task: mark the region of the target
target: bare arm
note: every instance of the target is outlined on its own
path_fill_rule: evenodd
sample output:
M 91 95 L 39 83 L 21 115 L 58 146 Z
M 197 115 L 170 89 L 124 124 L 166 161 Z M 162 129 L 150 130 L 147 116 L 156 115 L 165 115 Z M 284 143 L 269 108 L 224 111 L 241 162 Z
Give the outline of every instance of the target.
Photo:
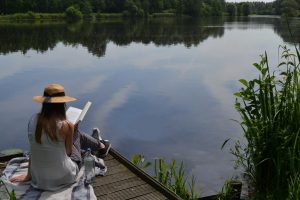
M 29 161 L 27 174 L 23 175 L 12 176 L 10 179 L 11 182 L 25 182 L 31 180 L 31 166 L 30 168 L 31 164 L 31 160 L 29 157 Z
M 72 152 L 73 138 L 74 129 L 74 125 L 71 123 L 67 121 L 66 120 L 63 124 L 62 128 L 61 129 L 61 134 L 65 140 L 65 146 L 67 155 L 70 156 Z

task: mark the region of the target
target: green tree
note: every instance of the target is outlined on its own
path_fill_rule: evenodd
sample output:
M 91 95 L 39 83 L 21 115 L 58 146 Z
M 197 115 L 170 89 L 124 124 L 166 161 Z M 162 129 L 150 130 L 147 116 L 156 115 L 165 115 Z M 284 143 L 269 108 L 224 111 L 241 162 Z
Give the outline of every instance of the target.
M 211 0 L 211 15 L 214 16 L 221 16 L 222 14 L 222 6 L 221 1 L 217 0 Z
M 77 21 L 81 19 L 82 19 L 83 16 L 81 12 L 79 11 L 81 10 L 79 10 L 73 6 L 71 6 L 67 8 L 65 12 L 66 16 L 66 18 L 70 21 Z
M 242 8 L 243 14 L 243 16 L 248 16 L 250 13 L 250 5 L 248 3 L 244 3 Z
M 63 12 L 62 1 L 60 0 L 49 0 L 48 11 L 53 13 L 58 12 Z
M 149 12 L 151 13 L 160 12 L 162 11 L 164 7 L 163 0 L 150 0 L 149 3 Z
M 238 3 L 237 6 L 237 14 L 238 16 L 242 16 L 243 14 L 243 3 Z
M 139 8 L 137 6 L 133 1 L 134 0 L 126 0 L 125 3 L 125 8 L 127 13 L 125 13 L 131 16 L 138 16 L 139 12 Z
M 183 0 L 177 0 L 176 3 L 176 13 L 180 15 L 183 14 L 184 9 L 184 5 Z
M 186 14 L 194 17 L 198 17 L 202 15 L 202 1 L 200 0 L 185 0 L 184 3 L 184 14 Z
M 290 17 L 298 16 L 297 15 L 297 10 L 299 6 L 297 2 L 294 0 L 283 0 L 281 3 L 281 14 L 286 15 Z
M 92 13 L 92 7 L 90 3 L 91 2 L 86 1 L 82 1 L 80 5 L 80 9 L 81 11 L 84 15 L 88 15 Z
M 105 9 L 105 0 L 92 0 L 91 3 L 93 10 L 93 12 L 103 12 Z
M 144 12 L 144 13 L 147 17 L 149 13 L 149 8 L 150 4 L 148 0 L 142 0 L 141 3 L 141 7 Z
M 237 15 L 237 11 L 236 4 L 232 3 L 228 3 L 226 7 L 226 12 L 227 12 L 229 16 L 236 16 Z

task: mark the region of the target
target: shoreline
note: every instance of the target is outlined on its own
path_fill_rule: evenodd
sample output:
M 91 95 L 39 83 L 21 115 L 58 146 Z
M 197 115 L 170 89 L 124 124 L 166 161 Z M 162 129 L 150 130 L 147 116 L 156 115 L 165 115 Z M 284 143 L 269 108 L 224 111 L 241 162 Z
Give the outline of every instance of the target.
M 66 22 L 68 22 L 67 18 L 65 13 L 40 13 L 28 12 L 26 13 L 18 13 L 6 15 L 0 15 L 0 23 L 3 22 L 15 22 L 34 21 L 50 21 L 63 20 Z M 154 13 L 150 15 L 144 17 L 140 17 L 134 16 L 136 17 L 127 16 L 122 13 L 92 13 L 88 15 L 84 15 L 82 20 L 89 20 L 93 21 L 101 19 L 121 19 L 126 18 L 139 19 L 143 19 L 161 17 L 178 17 L 175 13 Z M 179 17 L 190 17 L 191 16 L 187 16 L 183 15 Z

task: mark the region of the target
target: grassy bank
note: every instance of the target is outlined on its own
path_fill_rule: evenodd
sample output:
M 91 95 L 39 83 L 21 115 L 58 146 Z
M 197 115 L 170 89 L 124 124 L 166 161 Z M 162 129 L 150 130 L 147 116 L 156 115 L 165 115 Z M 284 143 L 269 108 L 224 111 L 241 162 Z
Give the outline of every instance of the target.
M 27 13 L 17 13 L 9 15 L 0 15 L 0 21 L 13 21 L 38 20 L 61 20 L 66 18 L 64 13 L 37 13 L 29 12 Z
M 65 13 L 40 13 L 28 12 L 26 13 L 18 13 L 7 15 L 0 15 L 0 22 L 3 21 L 7 22 L 12 21 L 12 22 L 19 21 L 43 21 L 62 20 L 66 20 L 67 22 L 67 18 Z M 132 18 L 131 16 L 127 16 L 122 13 L 92 13 L 88 15 L 83 15 L 83 19 L 89 20 L 106 19 L 112 19 L 128 17 Z M 162 17 L 176 17 L 176 13 L 154 13 L 146 17 L 150 18 L 155 17 L 153 18 Z M 138 16 L 134 16 L 134 18 L 145 18 L 146 16 Z

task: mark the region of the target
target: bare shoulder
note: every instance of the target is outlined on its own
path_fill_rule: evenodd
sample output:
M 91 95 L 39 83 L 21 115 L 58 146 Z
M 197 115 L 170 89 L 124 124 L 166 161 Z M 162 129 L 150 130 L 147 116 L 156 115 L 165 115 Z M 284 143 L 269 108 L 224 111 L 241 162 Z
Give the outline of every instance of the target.
M 72 135 L 74 130 L 74 126 L 70 121 L 66 120 L 65 120 L 63 122 L 62 120 L 62 125 L 60 131 L 61 135 L 64 136 Z

